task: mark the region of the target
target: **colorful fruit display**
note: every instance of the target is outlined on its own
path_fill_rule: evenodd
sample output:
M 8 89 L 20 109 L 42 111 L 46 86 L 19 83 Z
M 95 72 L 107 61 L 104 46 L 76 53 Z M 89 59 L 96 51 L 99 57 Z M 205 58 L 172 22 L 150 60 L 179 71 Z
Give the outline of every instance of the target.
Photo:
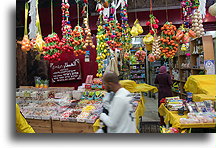
M 89 27 L 88 18 L 84 18 L 83 21 L 83 22 L 85 26 L 84 30 L 85 36 L 85 41 L 84 48 L 88 46 L 92 46 L 90 47 L 95 48 L 95 45 L 93 44 L 91 34 L 92 36 L 91 31 Z
M 98 64 L 98 70 L 96 76 L 98 77 L 102 77 L 103 69 L 103 62 L 104 64 L 103 60 L 107 58 L 108 55 L 109 57 L 110 53 L 109 48 L 108 49 L 108 44 L 105 42 L 109 39 L 107 38 L 106 37 L 106 31 L 101 24 L 100 26 L 99 24 L 98 28 L 97 37 L 96 35 L 97 41 L 97 45 L 96 49 L 97 53 L 96 61 Z
M 172 25 L 172 22 L 166 22 L 163 26 L 162 28 L 161 26 L 161 31 L 162 31 L 160 40 L 161 42 L 160 49 L 165 58 L 172 58 L 176 53 L 178 49 L 179 44 L 177 43 L 175 39 L 176 39 L 175 34 L 176 36 L 176 30 L 177 30 L 176 26 Z
M 21 40 L 23 41 L 17 41 L 18 44 L 21 44 L 21 50 L 26 53 L 28 51 L 30 51 L 33 46 L 33 45 L 30 40 L 29 41 L 28 35 L 24 35 L 23 39 Z
M 80 55 L 85 54 L 85 51 L 84 50 L 88 47 L 84 46 L 85 42 L 84 43 L 84 38 L 85 32 L 84 34 L 83 28 L 78 25 L 76 26 L 75 27 L 72 34 L 73 38 L 72 45 L 74 49 L 74 55 L 76 56 Z
M 142 50 L 142 48 L 139 49 L 141 50 L 136 51 L 135 53 L 135 57 L 136 57 L 138 61 L 142 61 L 143 62 L 146 56 L 146 52 Z
M 146 22 L 146 26 L 149 26 L 150 28 L 150 29 L 149 33 L 153 35 L 153 34 L 157 34 L 158 31 L 156 30 L 160 27 L 158 25 L 159 21 L 154 15 L 150 14 L 149 18 L 150 16 L 150 20 Z
M 122 27 L 122 31 L 121 42 L 124 43 L 122 46 L 123 49 L 127 51 L 132 48 L 131 39 L 132 41 L 130 33 L 131 29 L 129 26 L 128 21 L 127 8 L 127 4 L 125 4 L 125 6 L 121 8 L 120 14 L 122 22 L 121 27 Z
M 133 37 L 135 37 L 143 33 L 143 30 L 140 24 L 139 23 L 138 19 L 136 19 L 132 28 L 130 32 Z
M 147 51 L 151 51 L 152 49 L 152 44 L 154 40 L 154 38 L 150 33 L 148 34 L 143 38 L 143 42 L 145 45 Z
M 55 61 L 60 61 L 60 56 L 62 52 L 61 47 L 59 47 L 59 44 L 60 40 L 57 34 L 55 33 L 53 33 L 44 38 L 45 40 L 45 46 L 43 48 L 44 60 Z
M 185 44 L 189 42 L 190 40 L 190 38 L 194 38 L 196 37 L 196 33 L 192 30 L 188 28 L 185 28 L 185 26 L 183 23 L 178 29 L 176 32 L 176 34 L 173 38 L 180 44 Z

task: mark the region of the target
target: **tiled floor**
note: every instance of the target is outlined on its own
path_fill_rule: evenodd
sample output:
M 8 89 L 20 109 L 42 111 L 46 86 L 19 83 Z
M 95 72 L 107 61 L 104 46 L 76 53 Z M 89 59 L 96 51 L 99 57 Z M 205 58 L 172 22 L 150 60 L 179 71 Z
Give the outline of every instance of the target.
M 144 116 L 142 118 L 142 122 L 159 122 L 160 120 L 158 116 L 158 110 L 157 99 L 147 97 L 146 95 L 145 98 L 146 102 L 145 105 L 146 109 L 144 113 Z

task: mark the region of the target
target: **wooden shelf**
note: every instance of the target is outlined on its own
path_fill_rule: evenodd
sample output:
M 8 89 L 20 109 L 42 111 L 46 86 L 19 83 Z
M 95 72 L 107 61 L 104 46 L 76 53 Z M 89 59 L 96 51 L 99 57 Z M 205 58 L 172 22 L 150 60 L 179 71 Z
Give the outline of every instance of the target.
M 205 69 L 193 68 L 191 69 L 194 70 L 205 70 Z
M 145 77 L 143 78 L 131 78 L 132 80 L 135 79 L 133 80 L 138 79 L 145 79 Z
M 180 83 L 180 80 L 173 79 L 173 81 L 179 81 Z
M 195 54 L 190 54 L 193 55 L 203 55 L 203 53 L 197 53 Z
M 175 93 L 182 94 L 180 92 L 173 91 L 171 91 Z
M 179 68 L 182 70 L 191 70 L 191 68 Z
M 131 66 L 136 65 L 145 65 L 145 63 L 139 63 L 135 64 L 130 64 Z
M 146 72 L 134 72 L 132 73 L 132 71 L 130 74 L 142 74 Z

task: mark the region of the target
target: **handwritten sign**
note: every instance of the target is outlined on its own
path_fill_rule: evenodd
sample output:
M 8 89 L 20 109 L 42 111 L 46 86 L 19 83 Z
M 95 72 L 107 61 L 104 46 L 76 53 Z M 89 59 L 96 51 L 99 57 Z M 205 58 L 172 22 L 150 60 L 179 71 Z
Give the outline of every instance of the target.
M 80 63 L 79 59 L 76 59 L 72 61 L 62 61 L 55 63 L 50 63 L 50 71 L 51 79 L 52 83 L 66 81 L 77 80 L 81 80 L 81 76 Z

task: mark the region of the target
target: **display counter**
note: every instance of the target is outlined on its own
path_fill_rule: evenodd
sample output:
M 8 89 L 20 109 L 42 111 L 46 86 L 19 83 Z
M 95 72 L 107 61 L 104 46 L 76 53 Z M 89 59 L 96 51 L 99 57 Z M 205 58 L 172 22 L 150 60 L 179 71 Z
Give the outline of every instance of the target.
M 189 113 L 185 111 L 183 116 L 182 114 L 182 116 L 178 115 L 178 111 L 169 111 L 164 105 L 164 103 L 162 103 L 159 108 L 158 110 L 161 116 L 164 116 L 164 120 L 165 124 L 170 125 L 168 124 L 172 124 L 172 127 L 184 129 L 182 128 L 214 128 L 216 127 L 216 123 L 201 123 L 185 124 L 181 124 L 180 122 L 180 118 L 187 118 L 187 113 Z
M 37 133 L 93 133 L 97 131 L 99 129 L 100 125 L 100 121 L 101 120 L 97 119 L 94 124 L 86 123 L 75 122 L 67 121 L 48 120 L 32 119 L 27 119 L 27 121 L 32 127 L 35 131 Z M 135 112 L 136 120 L 136 125 L 138 129 L 139 121 L 139 117 L 143 116 L 144 110 L 143 106 L 141 102 L 140 101 Z

